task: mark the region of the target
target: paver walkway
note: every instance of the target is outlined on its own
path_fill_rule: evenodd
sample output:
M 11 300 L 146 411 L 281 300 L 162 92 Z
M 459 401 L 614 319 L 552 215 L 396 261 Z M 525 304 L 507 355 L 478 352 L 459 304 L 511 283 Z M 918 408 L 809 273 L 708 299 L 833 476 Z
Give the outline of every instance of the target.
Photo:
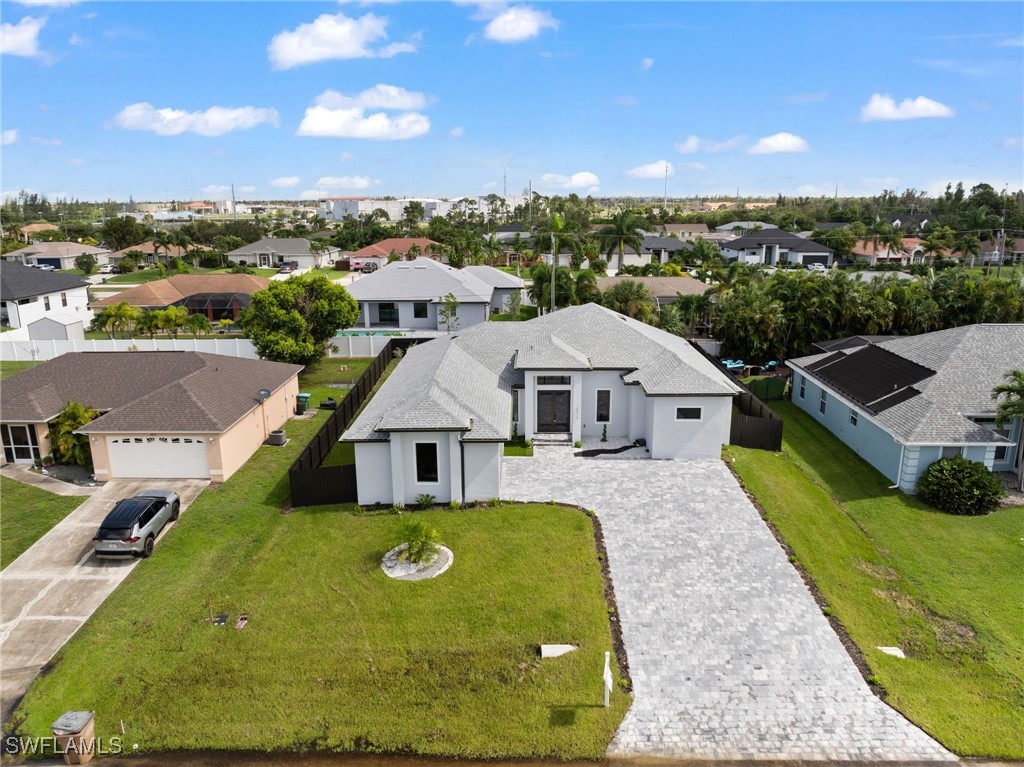
M 611 756 L 665 756 L 694 759 L 806 760 L 884 762 L 956 761 L 955 757 L 871 692 L 784 552 L 722 461 L 599 460 L 573 457 L 571 449 L 537 447 L 533 458 L 504 458 L 502 497 L 526 501 L 562 501 L 595 510 L 602 524 L 636 698 L 608 750 Z
M 209 482 L 204 480 L 151 480 L 122 480 L 108 482 L 80 506 L 69 514 L 0 573 L 0 722 L 7 718 L 41 668 L 82 625 L 141 560 L 99 559 L 92 554 L 92 537 L 106 515 L 120 499 L 150 488 L 165 488 L 179 492 L 182 513 Z M 169 523 L 160 537 L 174 526 Z M 154 557 L 161 552 L 158 545 Z

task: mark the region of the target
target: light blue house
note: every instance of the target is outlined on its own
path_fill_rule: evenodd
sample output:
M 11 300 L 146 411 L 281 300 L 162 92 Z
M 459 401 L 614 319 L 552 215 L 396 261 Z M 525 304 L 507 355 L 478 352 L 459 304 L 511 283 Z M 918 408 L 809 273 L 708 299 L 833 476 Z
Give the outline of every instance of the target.
M 1021 421 L 1017 420 L 997 428 L 995 421 L 996 403 L 990 394 L 1010 369 L 1024 369 L 1024 324 L 979 324 L 879 342 L 791 360 L 786 363 L 794 370 L 792 401 L 815 418 L 904 492 L 913 493 L 920 473 L 938 459 L 960 455 L 983 464 L 992 471 L 1015 471 L 1020 459 Z

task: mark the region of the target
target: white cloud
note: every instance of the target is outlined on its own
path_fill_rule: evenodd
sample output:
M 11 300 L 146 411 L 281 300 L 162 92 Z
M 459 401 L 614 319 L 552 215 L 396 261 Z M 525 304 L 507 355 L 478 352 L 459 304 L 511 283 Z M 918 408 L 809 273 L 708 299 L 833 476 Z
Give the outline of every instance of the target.
M 86 164 L 87 160 L 83 158 L 72 158 L 68 160 L 68 164 L 72 166 L 81 166 Z
M 190 132 L 205 136 L 219 136 L 233 131 L 249 129 L 265 123 L 278 127 L 280 118 L 274 108 L 240 107 L 234 108 L 215 106 L 204 111 L 190 112 L 168 108 L 158 109 L 148 102 L 140 102 L 126 107 L 114 117 L 114 124 L 124 129 L 146 131 L 167 136 Z
M 278 188 L 289 188 L 299 186 L 301 179 L 297 176 L 288 176 L 286 177 L 280 177 L 271 181 L 271 186 Z
M 322 177 L 318 179 L 315 185 L 317 189 L 325 189 L 329 190 L 338 189 L 366 189 L 376 182 L 368 176 L 357 176 L 343 176 L 341 177 L 329 176 Z
M 558 30 L 560 23 L 545 11 L 539 11 L 527 5 L 519 5 L 505 8 L 487 24 L 484 30 L 484 38 L 501 43 L 518 43 L 538 36 L 546 29 Z
M 920 66 L 935 70 L 976 77 L 982 77 L 990 74 L 991 69 L 988 65 L 965 62 L 949 59 L 924 59 L 914 61 Z
M 697 162 L 692 162 L 694 163 L 689 163 L 684 166 L 688 169 L 700 172 L 704 172 L 710 169 L 708 166 Z
M 633 107 L 638 104 L 638 100 L 634 97 L 630 95 L 622 95 L 614 98 L 613 103 L 618 106 L 629 107 Z
M 465 131 L 463 126 L 454 126 L 449 132 L 449 136 L 453 138 L 459 138 L 464 137 Z
M 40 32 L 47 22 L 46 18 L 36 18 L 25 16 L 17 24 L 3 23 L 0 27 L 0 54 L 28 57 L 34 57 L 40 54 L 38 45 Z
M 748 151 L 749 154 L 799 153 L 809 151 L 809 146 L 803 138 L 788 132 L 781 132 L 769 136 L 760 138 Z
M 861 122 L 878 121 L 898 121 L 925 118 L 946 118 L 954 116 L 954 111 L 949 107 L 931 99 L 921 96 L 914 99 L 906 99 L 897 105 L 892 96 L 875 93 L 861 111 L 860 118 Z
M 711 153 L 719 153 L 733 150 L 739 148 L 745 139 L 745 136 L 740 135 L 721 141 L 716 141 L 709 139 L 703 139 L 695 135 L 691 135 L 681 142 L 676 142 L 674 146 L 677 151 L 683 154 L 690 154 L 700 151 Z
M 329 89 L 320 94 L 315 101 L 317 105 L 333 109 L 372 108 L 399 110 L 410 110 L 424 108 L 428 102 L 428 97 L 424 93 L 406 90 L 398 86 L 383 84 L 378 84 L 353 96 L 347 96 L 335 90 Z
M 305 136 L 372 139 L 377 140 L 401 140 L 414 138 L 426 134 L 430 128 L 429 118 L 417 112 L 403 112 L 394 116 L 381 112 L 367 114 L 359 99 L 370 93 L 376 94 L 371 99 L 381 94 L 376 87 L 355 97 L 347 97 L 333 90 L 328 90 L 318 96 L 314 106 L 307 108 L 296 135 Z M 413 95 L 426 101 L 422 94 L 416 94 L 397 88 L 402 97 L 395 96 L 393 103 L 411 102 Z
M 679 153 L 686 154 L 696 153 L 700 148 L 701 144 L 700 138 L 695 135 L 690 135 L 682 142 L 676 142 L 674 146 Z
M 76 33 L 73 33 L 69 39 L 69 44 L 75 46 L 81 46 L 86 44 L 86 40 Z
M 1024 138 L 1020 137 L 1008 137 L 1003 140 L 1002 145 L 1004 149 L 1019 149 L 1024 148 Z
M 389 58 L 399 53 L 416 52 L 416 42 L 400 42 L 374 49 L 374 44 L 385 41 L 387 37 L 388 18 L 368 13 L 358 18 L 350 18 L 343 13 L 322 15 L 312 22 L 300 25 L 293 30 L 282 31 L 273 38 L 267 48 L 269 58 L 274 69 L 287 69 L 320 61 L 362 58 Z
M 239 187 L 238 188 L 238 192 L 246 194 L 250 194 L 256 191 L 256 185 L 244 185 Z
M 654 64 L 654 58 L 647 57 L 642 59 L 641 63 L 641 67 L 642 71 L 647 71 L 651 69 Z
M 62 139 L 55 137 L 51 138 L 34 136 L 29 139 L 31 143 L 41 146 L 50 147 L 59 147 L 63 145 Z
M 672 163 L 664 160 L 653 162 L 635 167 L 626 171 L 626 175 L 636 178 L 645 179 L 664 178 L 667 170 L 667 175 L 672 177 L 675 173 L 675 169 Z
M 18 129 L 10 129 L 6 130 L 3 130 L 0 136 L 0 145 L 10 145 L 16 143 L 18 139 Z
M 231 185 L 215 184 L 205 186 L 202 190 L 202 195 L 207 198 L 228 198 L 231 193 Z
M 587 171 L 581 171 L 568 176 L 557 174 L 547 173 L 542 176 L 542 181 L 545 185 L 561 189 L 585 189 L 596 188 L 600 183 L 599 177 L 594 173 Z
M 35 7 L 50 7 L 57 8 L 68 7 L 76 4 L 81 0 L 16 0 L 17 3 L 21 5 Z
M 995 43 L 996 47 L 1024 47 L 1024 37 L 1019 37 L 1017 38 L 1011 38 L 1000 40 Z
M 496 181 L 487 182 L 481 186 L 484 191 L 496 189 L 498 187 L 498 183 Z
M 338 160 L 342 162 L 346 162 L 353 159 L 354 155 L 350 152 L 343 152 L 338 155 Z

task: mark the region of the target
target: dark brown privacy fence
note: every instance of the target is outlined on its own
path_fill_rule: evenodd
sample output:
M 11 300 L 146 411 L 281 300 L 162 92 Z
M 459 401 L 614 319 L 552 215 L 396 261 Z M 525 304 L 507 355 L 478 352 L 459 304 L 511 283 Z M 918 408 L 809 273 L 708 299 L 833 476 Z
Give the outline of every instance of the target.
M 392 338 L 361 376 L 289 469 L 292 506 L 305 506 L 357 502 L 356 474 L 354 465 L 324 467 L 322 464 L 347 428 L 382 376 L 397 350 L 405 351 L 416 342 L 412 339 Z
M 769 408 L 737 377 L 730 371 L 723 368 L 719 362 L 712 357 L 698 345 L 691 342 L 691 346 L 697 350 L 744 390 L 736 398 L 734 402 L 739 412 L 732 415 L 729 443 L 741 447 L 777 451 L 782 449 L 783 420 Z

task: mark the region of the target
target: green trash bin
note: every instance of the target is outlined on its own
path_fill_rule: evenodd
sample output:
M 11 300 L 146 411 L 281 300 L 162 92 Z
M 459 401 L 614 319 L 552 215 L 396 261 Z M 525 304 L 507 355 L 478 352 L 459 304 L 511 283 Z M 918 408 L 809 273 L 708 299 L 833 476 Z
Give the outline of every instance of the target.
M 307 411 L 309 403 L 310 395 L 309 393 L 303 393 L 299 392 L 297 396 L 296 414 L 300 415 L 305 413 Z

